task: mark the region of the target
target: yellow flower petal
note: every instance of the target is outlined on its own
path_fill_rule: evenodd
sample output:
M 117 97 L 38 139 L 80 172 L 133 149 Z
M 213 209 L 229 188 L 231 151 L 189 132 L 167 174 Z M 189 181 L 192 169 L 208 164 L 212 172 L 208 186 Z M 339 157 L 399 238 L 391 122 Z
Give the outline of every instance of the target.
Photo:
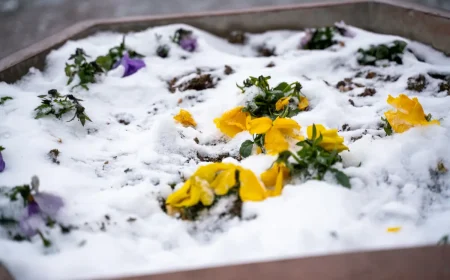
M 247 118 L 250 114 L 246 112 L 242 112 L 243 106 L 240 106 L 235 108 L 224 113 L 220 118 L 215 118 L 214 122 L 219 130 L 223 133 L 230 137 L 234 137 L 238 133 L 247 130 Z
M 286 166 L 284 163 L 274 163 L 272 167 L 261 174 L 261 179 L 266 187 L 274 187 L 274 189 L 268 191 L 269 196 L 277 196 L 281 195 L 281 194 L 283 187 L 284 180 L 289 176 L 290 172 L 290 171 Z
M 309 102 L 307 98 L 303 96 L 301 96 L 300 99 L 300 101 L 298 105 L 298 109 L 303 110 L 304 110 L 309 106 Z
M 215 179 L 211 184 L 211 187 L 217 195 L 223 195 L 227 194 L 230 189 L 235 186 L 236 186 L 236 168 L 234 167 L 220 172 Z
M 273 121 L 273 127 L 279 129 L 294 129 L 298 130 L 301 128 L 299 124 L 294 120 L 289 118 L 278 118 Z
M 174 120 L 179 123 L 186 127 L 189 126 L 196 127 L 197 124 L 193 118 L 190 112 L 186 110 L 182 109 L 181 108 L 179 112 L 175 117 L 174 115 Z
M 396 233 L 400 231 L 401 229 L 401 227 L 389 227 L 388 229 L 387 227 L 387 232 L 392 233 Z
M 178 205 L 184 201 L 185 200 L 189 198 L 191 185 L 191 180 L 187 180 L 181 188 L 171 194 L 170 194 L 166 200 L 166 204 L 171 205 Z
M 344 140 L 344 138 L 338 135 L 338 130 L 336 129 L 326 129 L 323 125 L 319 124 L 316 124 L 316 138 L 318 138 L 321 134 L 322 136 L 322 140 L 319 144 L 322 148 L 326 150 L 332 152 L 330 151 L 336 150 L 340 152 L 344 150 L 348 150 L 348 147 L 343 144 Z M 309 139 L 312 139 L 313 131 L 313 125 L 307 127 L 307 135 Z
M 264 146 L 268 154 L 277 154 L 283 151 L 288 150 L 289 146 L 289 144 L 280 130 L 273 128 L 266 133 L 264 140 Z
M 265 188 L 258 180 L 254 173 L 250 170 L 239 167 L 239 175 L 240 185 L 239 194 L 242 201 L 261 201 L 267 198 L 267 192 Z
M 273 127 L 277 129 L 284 135 L 293 138 L 297 140 L 303 140 L 303 136 L 301 136 L 299 131 L 301 127 L 295 120 L 287 118 L 277 118 L 273 123 Z
M 398 110 L 390 110 L 384 113 L 384 115 L 394 131 L 398 133 L 401 133 L 415 126 L 434 125 L 434 124 L 439 125 L 439 121 L 433 120 L 429 122 L 426 120 L 424 111 L 422 107 L 417 98 L 410 99 L 407 95 L 401 94 L 395 98 L 389 95 L 387 102 Z
M 249 126 L 250 124 L 249 132 L 252 134 L 263 134 L 268 132 L 272 126 L 272 121 L 270 118 L 266 117 L 262 117 L 260 118 L 259 118 L 251 120 Z
M 284 97 L 282 98 L 281 98 L 277 101 L 275 105 L 276 109 L 276 111 L 278 111 L 282 110 L 289 104 L 290 98 L 291 97 Z
M 256 148 L 256 153 L 257 155 L 262 153 L 262 149 L 258 146 Z
M 201 191 L 196 184 L 199 184 L 194 180 L 190 179 L 186 181 L 182 188 L 181 188 L 170 195 L 169 196 L 166 201 L 166 204 L 170 205 L 174 207 L 189 207 L 195 205 L 200 201 Z

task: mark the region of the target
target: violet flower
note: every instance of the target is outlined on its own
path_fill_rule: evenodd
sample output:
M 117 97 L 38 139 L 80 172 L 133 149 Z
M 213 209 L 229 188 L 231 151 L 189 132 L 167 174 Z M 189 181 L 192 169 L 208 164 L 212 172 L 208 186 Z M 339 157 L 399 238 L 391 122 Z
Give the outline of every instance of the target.
M 354 38 L 356 35 L 356 33 L 350 30 L 349 29 L 347 25 L 342 21 L 341 22 L 337 22 L 334 24 L 336 29 L 337 29 L 340 34 L 345 37 Z
M 197 38 L 194 37 L 190 35 L 186 35 L 181 39 L 179 43 L 182 49 L 187 50 L 185 51 L 193 52 L 196 50 L 197 46 Z
M 1 151 L 5 149 L 1 146 L 0 147 L 0 172 L 3 172 L 6 166 L 6 164 L 3 158 Z
M 304 49 L 306 47 L 313 37 L 313 32 L 315 31 L 310 30 L 306 30 L 305 35 L 301 38 L 300 43 L 299 49 Z
M 64 205 L 62 198 L 58 196 L 43 192 L 38 192 L 39 181 L 37 177 L 33 176 L 31 185 L 36 194 L 32 195 L 29 197 L 25 215 L 22 218 L 19 223 L 19 226 L 23 234 L 27 236 L 27 237 L 31 237 L 39 233 L 39 228 L 43 226 L 49 220 L 53 220 L 57 213 Z
M 131 75 L 135 73 L 142 68 L 146 66 L 145 62 L 141 59 L 137 58 L 130 58 L 128 53 L 125 53 L 122 58 L 113 65 L 113 69 L 119 67 L 117 66 L 122 65 L 125 69 L 124 73 L 122 77 L 126 77 Z

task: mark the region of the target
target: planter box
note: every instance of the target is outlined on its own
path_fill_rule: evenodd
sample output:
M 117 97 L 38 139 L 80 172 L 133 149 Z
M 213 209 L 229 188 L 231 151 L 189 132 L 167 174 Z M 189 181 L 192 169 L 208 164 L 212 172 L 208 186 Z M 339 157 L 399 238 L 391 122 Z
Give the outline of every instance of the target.
M 8 57 L 0 61 L 0 81 L 12 83 L 20 79 L 32 67 L 44 69 L 47 53 L 59 47 L 68 40 L 76 40 L 103 31 L 129 32 L 142 30 L 155 26 L 177 23 L 188 24 L 220 36 L 226 36 L 233 30 L 256 32 L 279 29 L 302 29 L 306 27 L 316 27 L 330 25 L 337 21 L 344 20 L 347 24 L 356 26 L 374 32 L 398 35 L 430 45 L 450 55 L 450 13 L 425 8 L 412 4 L 398 3 L 394 4 L 387 0 L 367 1 L 356 0 L 342 3 L 310 4 L 262 8 L 241 11 L 219 12 L 165 16 L 137 17 L 118 19 L 84 21 Z M 247 264 L 157 275 L 126 278 L 122 279 L 212 279 L 295 279 L 408 279 L 450 279 L 450 246 L 432 247 L 355 253 L 303 258 L 262 263 Z M 4 268 L 0 266 L 0 279 L 12 279 Z

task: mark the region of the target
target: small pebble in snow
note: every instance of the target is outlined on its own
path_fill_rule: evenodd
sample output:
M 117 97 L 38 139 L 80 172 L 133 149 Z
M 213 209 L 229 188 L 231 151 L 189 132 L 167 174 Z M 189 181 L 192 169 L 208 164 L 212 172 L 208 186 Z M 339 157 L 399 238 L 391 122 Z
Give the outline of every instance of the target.
M 245 44 L 245 43 L 247 39 L 245 33 L 241 31 L 232 31 L 228 37 L 228 42 L 232 44 Z
M 60 163 L 59 159 L 58 161 L 58 157 L 60 153 L 61 152 L 57 149 L 53 149 L 49 151 L 48 155 L 49 157 L 52 161 L 54 163 L 59 165 Z
M 366 76 L 365 78 L 368 79 L 372 79 L 378 75 L 374 72 L 370 71 L 369 71 Z
M 233 73 L 234 73 L 234 72 L 233 68 L 228 65 L 225 65 L 224 73 L 225 75 L 229 75 Z
M 128 220 L 126 221 L 131 223 L 136 221 L 136 218 L 130 217 L 127 219 Z
M 261 46 L 257 48 L 257 53 L 258 51 L 259 56 L 268 57 L 272 56 L 276 56 L 275 52 L 276 48 L 275 47 L 271 48 L 269 48 L 265 46 Z
M 94 134 L 98 132 L 98 129 L 94 128 L 88 128 L 87 131 L 88 135 Z
M 346 122 L 343 126 L 342 124 L 342 128 L 341 131 L 350 131 L 350 127 Z
M 268 68 L 271 68 L 275 66 L 275 63 L 273 62 L 271 62 L 265 66 Z
M 110 220 L 110 216 L 109 215 L 105 215 L 105 219 L 109 221 Z
M 355 106 L 355 104 L 353 100 L 351 99 L 348 100 L 351 105 L 354 106 Z
M 362 97 L 373 96 L 376 92 L 376 90 L 372 88 L 366 88 L 363 93 L 359 94 L 358 97 Z
M 128 168 L 124 170 L 124 173 L 128 173 L 132 171 L 132 169 Z

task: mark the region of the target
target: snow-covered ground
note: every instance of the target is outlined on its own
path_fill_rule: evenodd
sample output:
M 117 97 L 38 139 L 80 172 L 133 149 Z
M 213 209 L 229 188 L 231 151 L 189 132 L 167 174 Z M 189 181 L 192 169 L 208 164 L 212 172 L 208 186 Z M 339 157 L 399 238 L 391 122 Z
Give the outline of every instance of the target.
M 430 78 L 425 90 L 419 93 L 406 90 L 407 78 L 429 72 L 450 73 L 450 59 L 430 47 L 403 39 L 414 52 L 426 61 L 421 62 L 410 52 L 404 53 L 403 64 L 380 68 L 358 66 L 355 55 L 358 48 L 399 39 L 393 36 L 375 34 L 356 29 L 356 38 L 341 38 L 346 44 L 335 51 L 308 51 L 296 49 L 304 31 L 275 31 L 250 36 L 246 46 L 231 45 L 225 40 L 188 26 L 198 38 L 199 49 L 190 54 L 171 42 L 169 38 L 180 25 L 171 25 L 126 35 L 127 45 L 145 56 L 146 67 L 130 77 L 121 78 L 121 67 L 111 72 L 88 90 L 75 90 L 74 95 L 82 100 L 91 121 L 84 127 L 77 121 L 68 122 L 71 113 L 62 120 L 51 118 L 34 119 L 34 109 L 40 102 L 38 96 L 53 88 L 64 94 L 71 93 L 63 70 L 68 57 L 78 48 L 83 48 L 92 58 L 102 55 L 121 41 L 122 34 L 103 33 L 82 40 L 69 42 L 49 54 L 45 71 L 30 70 L 29 74 L 13 86 L 0 82 L 0 95 L 15 98 L 0 106 L 0 144 L 6 148 L 2 153 L 7 166 L 0 176 L 0 186 L 12 187 L 28 183 L 32 175 L 39 175 L 42 190 L 62 197 L 65 203 L 56 220 L 77 227 L 68 234 L 62 234 L 58 227 L 44 232 L 54 245 L 46 249 L 37 236 L 30 242 L 12 242 L 0 228 L 0 259 L 17 279 L 50 279 L 87 278 L 159 272 L 163 271 L 348 251 L 434 244 L 444 235 L 450 233 L 450 173 L 437 178 L 431 174 L 439 162 L 450 167 L 450 96 L 443 92 L 438 93 L 438 80 Z M 349 129 L 340 132 L 350 150 L 342 153 L 344 170 L 351 178 L 352 190 L 343 188 L 332 180 L 304 182 L 285 186 L 282 195 L 262 202 L 246 202 L 243 207 L 243 219 L 221 220 L 214 218 L 193 222 L 179 220 L 165 214 L 159 206 L 158 197 L 172 193 L 171 183 L 181 183 L 194 172 L 200 163 L 196 153 L 212 156 L 226 153 L 236 155 L 243 140 L 250 139 L 248 131 L 222 143 L 223 135 L 215 126 L 212 120 L 246 99 L 236 86 L 248 76 L 271 75 L 270 85 L 299 81 L 312 109 L 293 117 L 304 129 L 315 122 L 339 129 L 346 123 Z M 401 93 L 418 97 L 426 112 L 441 120 L 441 125 L 414 128 L 404 133 L 386 137 L 379 125 L 381 116 L 390 107 L 386 102 L 388 94 L 395 96 Z M 221 79 L 215 87 L 201 91 L 169 92 L 168 83 L 173 78 L 196 72 L 197 67 Z M 365 87 L 343 93 L 336 89 L 336 83 L 368 69 L 384 75 L 399 76 L 398 80 L 385 82 L 378 79 L 354 78 L 353 81 L 376 89 L 375 96 L 358 97 Z M 275 157 L 261 154 L 251 156 L 237 163 L 259 174 L 271 166 Z M 196 129 L 175 124 L 173 117 L 181 108 L 189 110 L 197 122 Z M 156 33 L 163 35 L 163 42 L 171 45 L 170 57 L 164 60 L 154 54 L 157 47 Z M 276 57 L 257 57 L 254 47 L 263 45 L 276 47 Z M 46 154 L 53 149 L 60 150 L 59 165 L 52 162 Z M 230 65 L 236 73 L 224 75 L 224 65 Z M 398 233 L 387 232 L 387 227 L 402 227 Z M 123 119 L 130 121 L 128 125 L 119 122 Z M 225 161 L 238 162 L 228 157 Z M 275 67 L 266 67 L 272 61 Z

